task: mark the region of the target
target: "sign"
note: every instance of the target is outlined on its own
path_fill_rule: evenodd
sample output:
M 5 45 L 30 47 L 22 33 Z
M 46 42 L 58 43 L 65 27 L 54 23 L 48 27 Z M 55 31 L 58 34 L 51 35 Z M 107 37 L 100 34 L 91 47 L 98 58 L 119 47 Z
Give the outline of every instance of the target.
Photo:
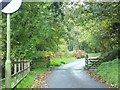
M 21 5 L 22 1 L 23 0 L 0 0 L 0 11 L 7 14 L 7 48 L 6 59 L 7 59 L 5 63 L 5 88 L 11 88 L 11 67 L 10 52 L 10 14 L 13 13 L 19 9 Z
M 0 8 L 1 12 L 6 13 L 13 13 L 19 9 L 21 5 L 22 1 L 23 0 L 0 0 Z

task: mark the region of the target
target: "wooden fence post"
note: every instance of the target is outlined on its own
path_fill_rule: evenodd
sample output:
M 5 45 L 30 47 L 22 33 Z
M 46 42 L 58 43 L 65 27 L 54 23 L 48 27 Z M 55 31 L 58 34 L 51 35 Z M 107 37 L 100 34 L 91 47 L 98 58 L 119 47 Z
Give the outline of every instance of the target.
M 29 68 L 28 69 L 28 74 L 30 71 L 30 62 L 27 63 Z
M 85 57 L 85 66 L 89 65 L 88 64 L 88 53 Z
M 47 58 L 47 68 L 51 67 L 50 66 L 50 55 L 48 55 Z
M 25 70 L 27 66 L 26 61 L 25 59 Z M 26 69 L 25 72 L 25 76 L 27 72 L 27 71 Z
M 24 69 L 24 62 L 22 62 L 21 65 L 21 70 L 23 71 Z M 21 72 L 21 80 L 22 78 L 24 74 L 24 73 L 25 72 Z
M 21 68 L 21 66 L 20 59 L 17 61 L 19 61 L 18 66 L 18 72 L 20 72 Z M 18 76 L 18 79 L 22 78 L 21 77 L 21 72 Z
M 24 70 L 25 68 L 25 60 L 23 60 Z M 25 75 L 25 71 L 23 71 L 23 77 Z
M 30 71 L 30 62 L 26 60 L 22 61 L 21 62 L 19 58 L 18 62 L 17 60 L 13 60 L 15 61 L 11 63 L 13 63 L 13 75 L 10 77 L 12 77 L 12 81 L 9 83 L 12 83 L 12 87 L 10 88 L 16 88 L 16 87 L 27 75 Z M 0 83 L 2 83 L 2 81 L 5 81 L 6 83 L 5 78 L 2 79 L 0 79 Z M 4 86 L 0 86 L 0 89 L 4 88 Z
M 17 72 L 17 63 L 14 63 L 14 74 L 18 73 Z M 16 78 L 17 79 L 16 75 L 14 78 L 14 84 L 18 83 L 17 82 Z M 16 59 L 15 61 L 17 61 Z

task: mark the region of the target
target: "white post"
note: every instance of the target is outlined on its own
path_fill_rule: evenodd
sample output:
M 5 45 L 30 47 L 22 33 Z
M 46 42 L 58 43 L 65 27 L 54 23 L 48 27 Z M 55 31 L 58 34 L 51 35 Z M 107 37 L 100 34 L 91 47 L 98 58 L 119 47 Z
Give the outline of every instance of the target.
M 17 63 L 14 63 L 14 74 L 18 73 L 17 72 Z M 17 75 L 15 75 L 14 80 L 14 86 L 17 82 Z M 16 59 L 15 61 L 17 61 Z
M 28 70 L 28 74 L 30 71 L 30 61 L 28 63 L 28 68 L 29 66 Z
M 10 14 L 7 14 L 7 59 L 5 63 L 5 87 L 7 88 L 11 88 L 11 67 L 10 54 Z
M 21 68 L 20 70 L 21 65 L 20 58 L 19 60 L 18 67 L 18 72 L 20 72 Z M 18 76 L 18 80 L 22 79 L 21 78 L 21 72 Z
M 24 69 L 24 62 L 21 62 L 21 70 L 23 71 Z M 21 80 L 22 78 L 24 75 L 23 76 L 24 72 L 22 72 L 21 73 Z

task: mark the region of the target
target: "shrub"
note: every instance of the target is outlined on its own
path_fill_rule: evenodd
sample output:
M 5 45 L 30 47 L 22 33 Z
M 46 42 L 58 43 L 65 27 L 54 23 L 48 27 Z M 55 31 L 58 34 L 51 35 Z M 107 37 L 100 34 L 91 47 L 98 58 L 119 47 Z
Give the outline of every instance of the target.
M 86 53 L 80 50 L 79 50 L 75 52 L 74 51 L 73 56 L 75 56 L 77 59 L 82 58 L 86 55 Z
M 105 61 L 111 61 L 117 58 L 120 59 L 119 54 L 118 56 L 118 52 L 120 52 L 120 48 L 115 48 L 117 49 L 114 49 L 101 55 L 99 58 L 101 58 Z

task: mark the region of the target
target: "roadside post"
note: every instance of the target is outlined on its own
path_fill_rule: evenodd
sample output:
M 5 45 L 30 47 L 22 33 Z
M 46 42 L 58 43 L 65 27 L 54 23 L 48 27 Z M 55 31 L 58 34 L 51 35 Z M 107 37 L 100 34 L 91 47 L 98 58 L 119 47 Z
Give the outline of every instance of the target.
M 10 52 L 10 14 L 13 13 L 19 9 L 21 5 L 22 1 L 23 0 L 3 0 L 1 1 L 0 2 L 0 10 L 2 13 L 6 13 L 7 15 L 7 55 L 6 53 L 7 57 L 6 55 L 5 69 L 5 88 L 11 88 L 11 67 Z
M 88 53 L 85 57 L 85 66 L 89 65 L 88 64 Z
M 50 66 L 50 55 L 48 55 L 47 58 L 47 68 L 51 67 Z

